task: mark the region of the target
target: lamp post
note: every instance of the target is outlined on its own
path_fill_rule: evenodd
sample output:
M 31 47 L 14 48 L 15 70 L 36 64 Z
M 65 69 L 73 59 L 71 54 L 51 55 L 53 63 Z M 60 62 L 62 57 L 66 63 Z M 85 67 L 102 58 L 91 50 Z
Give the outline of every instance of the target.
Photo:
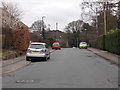
M 58 30 L 58 23 L 56 21 L 56 30 Z
M 120 29 L 120 0 L 118 3 L 118 29 Z
M 78 36 L 77 38 L 77 49 L 78 47 Z
M 49 23 L 48 25 L 48 31 L 50 31 L 50 29 L 51 25 Z
M 42 35 L 44 40 L 45 38 L 45 33 L 44 24 L 44 20 L 45 16 L 42 16 Z

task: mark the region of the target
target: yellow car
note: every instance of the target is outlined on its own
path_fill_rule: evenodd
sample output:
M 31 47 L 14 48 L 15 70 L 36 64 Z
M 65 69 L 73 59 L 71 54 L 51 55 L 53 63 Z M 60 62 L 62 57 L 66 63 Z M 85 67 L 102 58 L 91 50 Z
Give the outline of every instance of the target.
M 87 49 L 88 46 L 86 42 L 80 42 L 79 46 L 80 50 L 82 48 Z

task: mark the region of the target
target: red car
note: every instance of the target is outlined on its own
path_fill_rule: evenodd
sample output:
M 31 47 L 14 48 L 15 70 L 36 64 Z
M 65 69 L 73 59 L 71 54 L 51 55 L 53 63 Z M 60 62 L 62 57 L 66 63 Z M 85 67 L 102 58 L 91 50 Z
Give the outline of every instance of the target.
M 52 46 L 52 49 L 61 49 L 61 47 L 59 43 L 58 42 L 54 42 Z

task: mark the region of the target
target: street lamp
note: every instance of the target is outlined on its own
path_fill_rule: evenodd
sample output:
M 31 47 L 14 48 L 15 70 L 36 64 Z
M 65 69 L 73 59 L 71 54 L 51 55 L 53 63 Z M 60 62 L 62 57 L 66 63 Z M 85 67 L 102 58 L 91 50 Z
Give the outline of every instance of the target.
M 78 46 L 78 36 L 77 38 L 77 48 Z
M 50 31 L 50 29 L 51 25 L 49 23 L 48 25 L 48 31 Z
M 43 39 L 45 39 L 45 35 L 44 24 L 44 20 L 45 16 L 42 16 L 42 33 Z

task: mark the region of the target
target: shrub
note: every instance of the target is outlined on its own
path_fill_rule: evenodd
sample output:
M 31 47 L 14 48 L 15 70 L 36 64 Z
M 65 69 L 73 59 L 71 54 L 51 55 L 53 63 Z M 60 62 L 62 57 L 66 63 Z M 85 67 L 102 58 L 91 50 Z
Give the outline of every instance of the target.
M 117 32 L 119 32 L 120 30 L 120 29 L 114 29 L 110 30 L 108 33 L 107 31 L 107 35 Z
M 15 56 L 18 57 L 21 55 L 18 53 L 17 52 Z

